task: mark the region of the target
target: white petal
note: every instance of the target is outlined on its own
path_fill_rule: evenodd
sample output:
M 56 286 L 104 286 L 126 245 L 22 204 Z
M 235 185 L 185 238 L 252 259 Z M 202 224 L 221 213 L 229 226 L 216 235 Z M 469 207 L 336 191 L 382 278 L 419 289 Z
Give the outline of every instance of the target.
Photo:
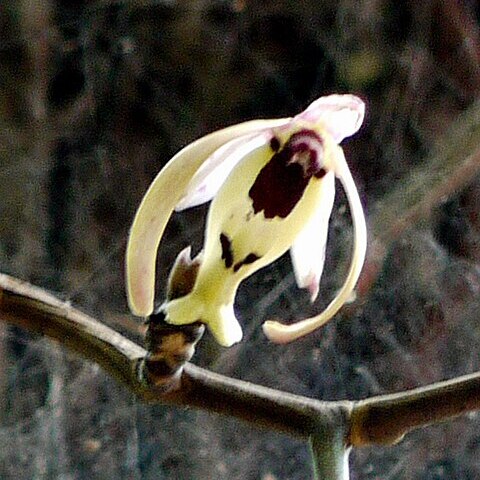
M 325 257 L 325 251 L 328 233 L 328 226 L 335 195 L 335 178 L 333 172 L 329 172 L 322 180 L 322 192 L 318 207 L 313 217 L 296 238 L 290 250 L 291 257 L 297 285 L 301 288 L 307 288 L 310 293 L 312 302 L 316 299 L 319 289 L 319 285 L 323 269 Z
M 175 207 L 185 194 L 186 188 L 194 175 L 208 157 L 222 146 L 233 139 L 288 123 L 288 118 L 278 120 L 257 120 L 246 122 L 217 131 L 203 137 L 188 145 L 174 156 L 159 173 L 150 186 L 138 209 L 132 225 L 128 241 L 126 256 L 126 288 L 128 301 L 132 313 L 139 316 L 147 316 L 152 313 L 154 305 L 155 281 L 155 269 L 157 250 L 166 225 Z
M 341 148 L 337 146 L 337 154 L 335 159 L 336 167 L 335 172 L 342 183 L 348 199 L 354 227 L 354 243 L 351 264 L 347 277 L 342 287 L 336 296 L 323 312 L 313 317 L 305 319 L 291 325 L 284 325 L 275 321 L 268 321 L 264 323 L 263 330 L 266 336 L 272 341 L 278 343 L 287 343 L 310 333 L 328 322 L 351 297 L 362 268 L 365 256 L 367 244 L 366 224 L 360 199 L 358 193 Z
M 208 157 L 192 178 L 186 190 L 186 194 L 176 206 L 175 210 L 179 211 L 196 206 L 209 201 L 214 197 L 221 187 L 227 177 L 241 159 L 250 153 L 268 142 L 272 135 L 270 129 L 258 134 L 251 134 L 232 140 L 221 147 Z
M 358 131 L 363 122 L 365 111 L 365 104 L 361 99 L 353 95 L 345 94 L 347 95 L 332 95 L 320 98 L 315 101 L 304 111 L 295 117 L 295 119 L 307 120 L 309 122 L 316 123 L 321 121 L 329 131 L 336 143 L 340 143 L 343 139 L 352 135 Z

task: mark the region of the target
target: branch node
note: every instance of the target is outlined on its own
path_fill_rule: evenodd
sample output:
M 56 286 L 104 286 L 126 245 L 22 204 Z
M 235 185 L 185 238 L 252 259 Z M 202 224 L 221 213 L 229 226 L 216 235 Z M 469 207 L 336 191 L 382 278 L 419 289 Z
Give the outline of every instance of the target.
M 147 328 L 145 343 L 148 353 L 141 363 L 139 374 L 139 380 L 143 383 L 165 392 L 180 388 L 180 382 L 184 366 L 194 355 L 196 345 L 203 335 L 206 326 L 199 322 L 186 325 L 172 325 L 165 322 L 165 314 L 158 308 L 147 320 Z M 173 299 L 187 294 L 193 287 L 198 270 L 199 259 L 190 260 L 190 246 L 179 253 L 170 273 L 167 289 L 167 300 Z
M 171 325 L 165 322 L 163 312 L 156 312 L 147 321 L 148 327 L 145 340 L 145 344 L 148 351 L 147 355 L 141 363 L 139 374 L 139 380 L 148 385 L 166 391 L 179 388 L 180 380 L 185 364 L 191 359 L 195 351 L 195 346 L 202 337 L 206 327 L 198 322 L 193 324 L 181 326 Z

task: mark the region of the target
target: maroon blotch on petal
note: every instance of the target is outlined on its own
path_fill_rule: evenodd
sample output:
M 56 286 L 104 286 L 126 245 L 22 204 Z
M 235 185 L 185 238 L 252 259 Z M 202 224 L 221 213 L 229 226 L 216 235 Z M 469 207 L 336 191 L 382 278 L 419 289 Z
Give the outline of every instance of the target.
M 224 261 L 226 268 L 230 268 L 233 264 L 233 253 L 231 245 L 231 241 L 227 235 L 226 235 L 222 232 L 220 235 L 220 240 L 222 251 L 222 257 L 221 257 Z
M 272 137 L 272 138 L 270 141 L 270 145 L 271 149 L 275 152 L 279 150 L 280 148 L 280 140 L 276 137 Z
M 317 178 L 322 178 L 327 174 L 327 170 L 324 168 L 320 168 L 320 169 L 314 176 Z
M 283 218 L 287 217 L 301 198 L 311 178 L 322 170 L 319 156 L 322 152 L 322 140 L 315 132 L 308 130 L 303 130 L 291 136 L 291 137 L 282 150 L 274 154 L 269 162 L 262 168 L 249 191 L 249 195 L 252 200 L 254 213 L 263 212 L 266 219 L 278 217 Z
M 235 264 L 233 268 L 234 272 L 236 272 L 243 266 L 249 264 L 251 264 L 260 259 L 261 257 L 257 255 L 254 253 L 250 253 L 241 261 Z

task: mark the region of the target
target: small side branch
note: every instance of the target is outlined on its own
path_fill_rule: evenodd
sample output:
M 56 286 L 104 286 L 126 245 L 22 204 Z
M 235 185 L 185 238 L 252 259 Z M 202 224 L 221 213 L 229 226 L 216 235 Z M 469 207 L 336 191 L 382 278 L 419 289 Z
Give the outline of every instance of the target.
M 413 168 L 393 186 L 390 192 L 376 204 L 370 215 L 370 227 L 372 242 L 364 269 L 359 281 L 357 289 L 360 296 L 365 297 L 376 279 L 383 263 L 384 258 L 392 243 L 408 229 L 428 220 L 435 208 L 469 185 L 480 173 L 480 108 L 478 101 L 452 125 L 429 157 L 421 164 Z
M 433 209 L 457 192 L 469 185 L 480 172 L 480 151 L 478 147 L 480 138 L 480 103 L 477 103 L 469 110 L 459 117 L 446 134 L 433 151 L 433 155 L 425 160 L 421 165 L 411 169 L 377 205 L 371 219 L 372 229 L 372 236 L 377 242 L 388 245 L 409 227 L 429 217 Z
M 447 420 L 468 412 L 480 410 L 480 372 L 475 373 L 401 393 L 379 396 L 356 402 L 353 408 L 351 419 L 350 443 L 355 446 L 361 446 L 377 444 L 394 444 L 401 440 L 406 433 L 413 429 Z

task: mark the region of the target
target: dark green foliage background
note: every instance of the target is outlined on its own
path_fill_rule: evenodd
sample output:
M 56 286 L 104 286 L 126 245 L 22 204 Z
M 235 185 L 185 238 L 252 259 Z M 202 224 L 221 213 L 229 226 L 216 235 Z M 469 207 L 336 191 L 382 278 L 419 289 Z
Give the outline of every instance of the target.
M 360 133 L 345 143 L 345 150 L 369 214 L 412 166 L 421 165 L 458 115 L 474 103 L 480 89 L 478 7 L 475 1 L 313 0 L 298 1 L 206 0 L 122 1 L 4 0 L 0 4 L 0 270 L 47 287 L 130 337 L 140 339 L 141 325 L 128 315 L 123 286 L 123 256 L 129 224 L 142 195 L 157 171 L 177 150 L 205 132 L 247 119 L 295 114 L 320 95 L 336 92 L 356 92 L 368 102 L 367 119 Z M 321 399 L 357 398 L 409 388 L 479 369 L 479 179 L 472 178 L 471 186 L 439 204 L 429 221 L 411 228 L 391 245 L 380 275 L 362 308 L 339 317 L 319 332 L 290 346 L 270 346 L 261 333 L 260 324 L 275 314 L 291 319 L 311 311 L 306 294 L 296 289 L 287 256 L 244 283 L 236 303 L 246 334 L 245 342 L 226 351 L 204 338 L 194 361 L 222 373 Z M 299 480 L 311 477 L 306 445 L 229 419 L 167 407 L 142 405 L 99 369 L 49 341 L 0 325 L 0 478 L 72 479 Z M 415 432 L 394 448 L 365 449 L 352 454 L 352 479 L 404 479 L 427 480 L 480 478 L 478 415 Z M 318 309 L 334 294 L 345 274 L 350 248 L 350 222 L 342 192 L 338 194 Z M 176 216 L 169 226 L 159 261 L 159 300 L 170 264 L 178 251 L 191 243 L 196 251 L 201 247 L 205 206 Z

